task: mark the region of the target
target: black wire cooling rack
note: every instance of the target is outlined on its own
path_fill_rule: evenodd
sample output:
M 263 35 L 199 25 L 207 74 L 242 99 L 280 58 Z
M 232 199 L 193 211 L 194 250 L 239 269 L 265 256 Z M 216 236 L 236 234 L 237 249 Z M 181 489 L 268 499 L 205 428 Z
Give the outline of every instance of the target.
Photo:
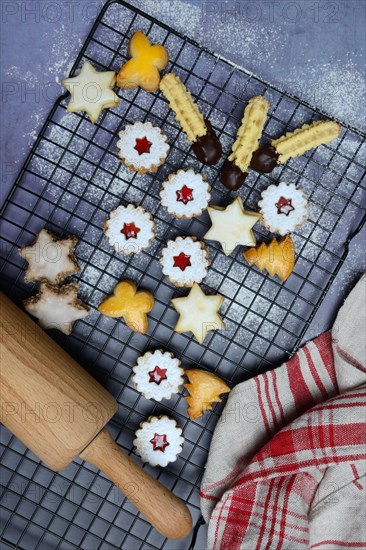
M 212 434 L 221 406 L 194 422 L 188 420 L 183 392 L 160 404 L 145 399 L 131 386 L 131 367 L 145 350 L 161 348 L 172 351 L 187 367 L 195 365 L 215 372 L 232 384 L 279 364 L 296 350 L 346 256 L 349 242 L 365 221 L 364 183 L 365 136 L 359 130 L 345 126 L 340 139 L 288 162 L 268 176 L 251 173 L 240 193 L 247 208 L 255 210 L 262 190 L 278 180 L 300 184 L 311 200 L 310 218 L 294 235 L 297 257 L 295 272 L 284 285 L 245 264 L 240 251 L 227 258 L 215 244 L 206 243 L 213 263 L 203 285 L 204 290 L 225 295 L 223 314 L 227 327 L 225 331 L 211 332 L 202 346 L 186 334 L 178 335 L 172 329 L 177 318 L 169 300 L 182 293 L 163 278 L 158 258 L 162 244 L 178 235 L 204 235 L 210 223 L 206 213 L 196 220 L 173 220 L 160 205 L 159 188 L 168 174 L 182 167 L 192 167 L 205 175 L 213 187 L 212 204 L 227 204 L 232 197 L 218 181 L 219 167 L 204 167 L 197 162 L 162 94 L 123 90 L 120 106 L 104 112 L 95 126 L 84 115 L 66 113 L 67 93 L 56 101 L 2 210 L 1 287 L 17 303 L 37 290 L 23 281 L 24 265 L 17 248 L 31 242 L 43 226 L 60 235 L 76 234 L 80 240 L 76 253 L 83 269 L 78 278 L 81 298 L 93 308 L 90 317 L 77 323 L 71 337 L 52 335 L 117 398 L 119 408 L 109 427 L 119 445 L 132 454 L 134 430 L 148 415 L 166 412 L 176 419 L 184 430 L 185 448 L 176 462 L 163 469 L 146 468 L 188 503 L 195 523 L 199 516 L 198 488 Z M 189 542 L 165 541 L 136 511 L 133 505 L 99 472 L 78 458 L 61 474 L 50 471 L 6 429 L 2 428 L 2 480 L 1 541 L 23 550 L 48 549 L 188 549 Z M 101 70 L 118 70 L 127 58 L 127 42 L 135 30 L 143 30 L 153 42 L 164 43 L 171 56 L 169 68 L 179 74 L 221 137 L 225 157 L 230 150 L 246 101 L 254 95 L 265 94 L 273 107 L 264 133 L 267 140 L 325 115 L 296 98 L 272 86 L 120 0 L 107 3 L 95 23 L 73 67 L 71 76 L 86 58 Z M 126 124 L 138 120 L 150 120 L 167 134 L 171 147 L 167 161 L 155 175 L 137 175 L 121 167 L 116 151 L 117 132 Z M 157 225 L 157 239 L 147 251 L 131 257 L 118 256 L 107 243 L 101 228 L 111 209 L 130 202 L 141 205 L 153 214 Z M 153 292 L 156 300 L 147 335 L 135 335 L 121 322 L 100 316 L 95 308 L 122 278 L 129 278 Z M 257 224 L 257 240 L 268 239 L 268 233 Z

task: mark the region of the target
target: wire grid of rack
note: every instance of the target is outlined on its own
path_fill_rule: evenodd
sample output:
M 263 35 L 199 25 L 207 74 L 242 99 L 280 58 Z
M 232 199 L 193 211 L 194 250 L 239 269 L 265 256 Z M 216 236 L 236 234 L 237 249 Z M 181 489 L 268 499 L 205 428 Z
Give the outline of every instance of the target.
M 251 173 L 240 193 L 247 208 L 255 210 L 262 190 L 278 180 L 298 183 L 310 197 L 310 218 L 294 235 L 297 257 L 295 271 L 285 285 L 246 265 L 239 249 L 228 258 L 215 243 L 206 243 L 212 263 L 202 289 L 225 296 L 222 312 L 226 325 L 225 331 L 211 332 L 202 346 L 187 334 L 179 335 L 172 330 L 177 318 L 169 299 L 187 293 L 174 288 L 162 275 L 158 257 L 165 241 L 179 235 L 203 236 L 210 224 L 206 213 L 194 220 L 173 220 L 160 206 L 159 189 L 168 174 L 182 167 L 191 167 L 205 175 L 212 186 L 212 203 L 226 205 L 233 196 L 219 182 L 220 166 L 204 167 L 197 162 L 162 94 L 134 90 L 123 93 L 118 108 L 104 112 L 94 127 L 84 114 L 66 114 L 67 94 L 58 99 L 50 113 L 2 211 L 1 284 L 4 291 L 17 302 L 37 291 L 23 282 L 24 266 L 17 249 L 31 241 L 43 226 L 61 236 L 76 234 L 80 240 L 76 253 L 83 268 L 78 279 L 81 298 L 93 308 L 90 316 L 76 325 L 71 337 L 52 335 L 118 399 L 118 412 L 109 426 L 120 447 L 133 454 L 133 434 L 140 422 L 152 414 L 169 413 L 184 429 L 185 446 L 178 460 L 164 469 L 146 468 L 188 503 L 195 522 L 199 516 L 198 489 L 212 433 L 222 405 L 193 423 L 187 417 L 184 391 L 161 404 L 143 398 L 131 383 L 131 367 L 146 349 L 168 349 L 181 359 L 185 367 L 196 366 L 211 370 L 233 384 L 281 363 L 297 348 L 345 258 L 349 242 L 365 221 L 364 135 L 355 128 L 345 127 L 340 138 L 278 168 L 270 176 Z M 2 524 L 0 536 L 3 542 L 23 549 L 114 549 L 187 548 L 189 543 L 164 540 L 136 511 L 133 505 L 98 471 L 77 458 L 63 473 L 52 473 L 6 429 L 2 427 Z M 214 54 L 137 9 L 119 0 L 107 3 L 95 23 L 70 74 L 87 58 L 100 70 L 117 70 L 127 58 L 127 42 L 135 30 L 143 30 L 152 41 L 166 45 L 170 55 L 169 69 L 180 75 L 220 136 L 226 158 L 247 101 L 252 95 L 265 94 L 273 107 L 264 134 L 266 140 L 321 117 L 322 113 Z M 171 147 L 167 161 L 155 175 L 139 176 L 121 167 L 116 151 L 117 132 L 126 124 L 139 120 L 150 120 L 167 134 Z M 114 252 L 103 235 L 103 222 L 114 207 L 131 202 L 141 205 L 153 214 L 157 225 L 157 237 L 150 249 L 138 255 L 123 258 Z M 122 322 L 100 316 L 95 308 L 122 278 L 130 278 L 154 294 L 156 301 L 146 336 L 131 333 Z M 257 224 L 255 231 L 258 240 L 268 240 L 268 232 Z

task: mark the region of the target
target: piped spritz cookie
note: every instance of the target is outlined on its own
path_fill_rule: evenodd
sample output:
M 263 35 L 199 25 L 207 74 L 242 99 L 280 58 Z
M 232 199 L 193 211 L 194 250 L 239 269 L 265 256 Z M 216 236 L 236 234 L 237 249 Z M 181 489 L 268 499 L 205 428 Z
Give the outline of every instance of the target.
M 179 170 L 178 172 L 171 174 L 163 184 L 160 194 L 162 204 L 170 214 L 177 218 L 181 218 L 188 219 L 200 216 L 207 207 L 210 199 L 210 187 L 205 178 L 200 173 L 196 173 L 191 169 L 186 170 Z
M 127 255 L 140 252 L 145 249 L 148 248 L 155 235 L 155 224 L 150 214 L 141 207 L 136 207 L 130 204 L 126 206 L 120 206 L 116 209 L 111 211 L 109 219 L 105 221 L 104 227 L 104 231 L 111 245 L 115 248 L 117 252 Z
M 190 237 L 177 237 L 176 241 L 168 241 L 167 247 L 163 249 L 160 262 L 162 266 L 164 275 L 168 278 L 171 283 L 180 287 L 191 287 L 195 283 L 200 283 L 207 274 L 207 269 L 209 265 L 208 255 L 203 243 L 195 240 L 197 239 Z
M 171 395 L 178 392 L 180 387 L 183 383 L 183 376 L 184 372 L 178 359 L 174 357 L 172 353 L 157 350 L 155 351 L 146 353 L 137 359 L 137 366 L 133 367 L 134 374 L 132 380 L 135 385 L 137 390 L 141 392 L 144 397 L 148 399 L 154 399 L 159 402 L 163 399 L 169 399 Z
M 182 436 L 182 430 L 173 419 L 169 419 L 166 415 L 157 417 L 149 417 L 147 421 L 142 422 L 139 429 L 136 432 L 136 437 L 133 442 L 136 448 L 136 454 L 139 455 L 144 462 L 148 462 L 152 466 L 161 466 L 165 467 L 169 463 L 175 461 L 182 450 L 184 439 Z
M 277 185 L 272 185 L 262 192 L 261 200 L 259 203 L 260 210 L 262 217 L 262 223 L 269 231 L 280 234 L 282 236 L 292 232 L 303 224 L 308 217 L 309 206 L 307 197 L 303 191 L 299 189 L 293 184 L 287 184 L 282 182 Z
M 120 159 L 127 167 L 141 174 L 148 172 L 156 172 L 160 165 L 164 163 L 170 148 L 167 142 L 167 138 L 160 129 L 154 126 L 149 122 L 136 122 L 132 125 L 127 125 L 125 129 L 119 133 L 119 141 L 117 142 L 118 152 Z

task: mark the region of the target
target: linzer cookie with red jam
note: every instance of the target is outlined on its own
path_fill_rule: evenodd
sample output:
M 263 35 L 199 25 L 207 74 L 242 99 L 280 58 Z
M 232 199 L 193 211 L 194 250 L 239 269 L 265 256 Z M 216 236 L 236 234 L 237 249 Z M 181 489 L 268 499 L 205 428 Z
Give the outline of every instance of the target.
M 216 134 L 209 121 L 204 118 L 197 105 L 193 100 L 190 93 L 178 76 L 173 73 L 168 73 L 162 79 L 160 83 L 160 89 L 169 102 L 169 106 L 176 114 L 175 118 L 180 124 L 188 139 L 192 144 L 192 149 L 198 160 L 204 164 L 211 165 L 215 164 L 221 159 L 222 148 L 221 144 Z
M 267 117 L 268 112 L 270 105 L 263 96 L 257 96 L 250 99 L 248 104 L 245 109 L 241 125 L 237 133 L 237 137 L 232 147 L 232 152 L 224 164 L 222 170 L 220 180 L 227 189 L 234 191 L 238 190 L 243 184 L 248 174 L 248 170 L 253 154 L 258 148 L 259 143 Z
M 288 132 L 283 136 L 277 139 L 271 140 L 271 145 L 258 149 L 253 156 L 250 165 L 256 171 L 262 173 L 270 173 L 277 166 L 286 162 L 289 158 L 293 158 L 303 154 L 309 150 L 324 144 L 327 144 L 339 136 L 341 129 L 341 125 L 333 121 L 316 121 L 309 125 L 306 124 L 292 132 Z
M 207 274 L 207 269 L 209 265 L 208 255 L 203 243 L 199 242 L 193 237 L 179 237 L 174 241 L 168 241 L 167 246 L 162 252 L 162 257 L 160 261 L 164 274 L 172 284 L 181 287 L 192 287 L 194 283 L 200 283 Z
M 111 211 L 109 219 L 104 223 L 104 231 L 110 243 L 118 253 L 128 255 L 140 252 L 145 249 L 148 248 L 155 235 L 155 224 L 150 214 L 141 207 L 136 207 L 130 204 L 126 206 L 120 206 L 116 209 Z
M 309 206 L 307 197 L 303 191 L 299 189 L 293 184 L 287 184 L 282 182 L 277 185 L 272 185 L 262 192 L 261 199 L 259 203 L 260 210 L 262 217 L 261 222 L 269 231 L 279 234 L 283 236 L 292 232 L 303 224 L 308 217 Z
M 132 380 L 137 390 L 147 399 L 153 399 L 159 402 L 163 399 L 170 399 L 172 394 L 178 393 L 180 387 L 183 383 L 183 376 L 184 372 L 178 359 L 174 357 L 172 353 L 157 350 L 153 352 L 148 352 L 137 359 L 137 365 L 132 369 L 134 373 Z
M 149 122 L 136 122 L 132 125 L 127 125 L 125 129 L 119 133 L 119 141 L 117 142 L 118 152 L 121 162 L 125 164 L 128 168 L 141 174 L 149 172 L 155 172 L 165 161 L 170 148 L 167 142 L 167 138 L 159 128 L 155 127 Z
M 191 169 L 186 170 L 181 170 L 169 176 L 167 180 L 163 183 L 162 189 L 160 193 L 161 203 L 171 215 L 177 218 L 189 219 L 200 216 L 207 207 L 211 197 L 210 192 L 211 189 L 205 178 L 200 173 L 196 173 Z
M 182 436 L 182 430 L 173 419 L 168 418 L 166 415 L 156 417 L 150 416 L 147 421 L 142 422 L 139 429 L 136 431 L 135 438 L 133 442 L 136 454 L 140 456 L 143 461 L 148 463 L 152 466 L 160 466 L 165 467 L 168 463 L 173 462 L 177 459 L 182 450 L 184 439 Z

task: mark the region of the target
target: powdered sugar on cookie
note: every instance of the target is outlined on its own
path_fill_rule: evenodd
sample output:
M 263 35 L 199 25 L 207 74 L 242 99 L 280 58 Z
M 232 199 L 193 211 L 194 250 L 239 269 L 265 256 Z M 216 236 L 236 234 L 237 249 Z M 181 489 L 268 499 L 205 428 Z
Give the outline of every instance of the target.
M 210 199 L 210 187 L 202 175 L 191 170 L 182 170 L 170 175 L 168 179 L 164 183 L 160 195 L 162 204 L 167 210 L 171 214 L 177 218 L 190 218 L 200 216 L 207 207 Z
M 119 253 L 127 255 L 140 252 L 148 247 L 153 239 L 155 234 L 155 224 L 150 214 L 141 207 L 136 207 L 130 204 L 126 206 L 120 206 L 116 209 L 111 211 L 109 220 L 106 221 L 104 231 L 110 243 Z
M 262 192 L 262 197 L 259 206 L 261 210 L 263 225 L 270 231 L 281 235 L 285 235 L 292 232 L 303 224 L 308 216 L 308 211 L 309 207 L 307 198 L 305 194 L 302 190 L 296 188 L 295 184 L 287 184 L 282 182 L 277 185 L 272 185 Z
M 191 287 L 195 282 L 200 283 L 207 274 L 207 270 L 209 263 L 207 252 L 203 244 L 190 237 L 179 237 L 174 241 L 168 241 L 167 246 L 162 252 L 162 257 L 160 261 L 162 265 L 164 274 L 171 282 L 177 286 Z
M 175 461 L 182 450 L 184 440 L 182 436 L 182 430 L 173 419 L 171 419 L 166 416 L 151 417 L 140 425 L 140 427 L 136 432 L 136 437 L 133 443 L 136 448 L 136 454 L 139 455 L 144 462 L 148 462 L 152 466 L 165 466 L 169 463 Z
M 180 365 L 180 361 L 168 352 L 164 352 L 159 349 L 154 352 L 148 352 L 137 359 L 137 366 L 133 367 L 134 374 L 132 380 L 138 390 L 148 399 L 154 399 L 157 401 L 164 399 L 169 399 L 173 393 L 177 393 L 180 387 L 183 383 L 183 376 L 184 372 Z
M 142 174 L 148 172 L 155 172 L 160 165 L 164 163 L 170 148 L 166 137 L 159 128 L 155 127 L 149 122 L 136 122 L 132 125 L 128 125 L 124 130 L 119 133 L 119 141 L 117 142 L 118 152 L 122 162 L 128 166 L 132 170 L 134 170 Z

